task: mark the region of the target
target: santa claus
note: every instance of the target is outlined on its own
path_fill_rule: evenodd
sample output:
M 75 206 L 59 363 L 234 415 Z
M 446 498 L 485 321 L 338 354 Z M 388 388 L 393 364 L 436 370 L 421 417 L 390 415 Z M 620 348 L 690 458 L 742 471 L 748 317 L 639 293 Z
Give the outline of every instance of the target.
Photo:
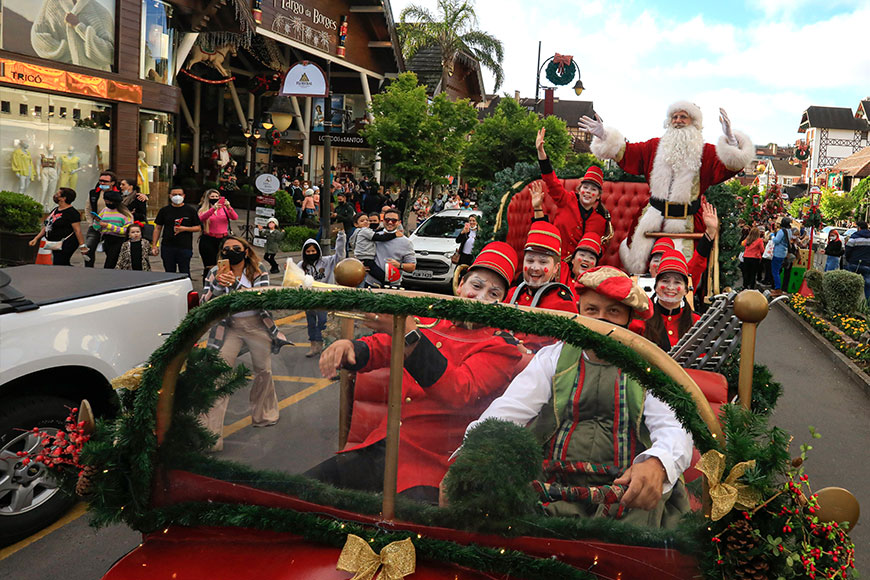
M 662 231 L 672 233 L 694 232 L 704 230 L 703 223 L 696 219 L 704 193 L 711 186 L 733 177 L 749 163 L 754 154 L 754 146 L 746 134 L 732 131 L 730 121 L 724 110 L 719 108 L 723 135 L 715 146 L 704 143 L 702 132 L 702 114 L 698 105 L 685 101 L 679 101 L 669 106 L 664 124 L 666 130 L 664 136 L 639 143 L 627 142 L 619 131 L 603 125 L 600 118 L 582 117 L 578 126 L 594 136 L 591 146 L 592 152 L 601 159 L 613 159 L 628 173 L 645 176 L 650 188 L 650 201 L 635 218 L 632 233 L 620 244 L 620 258 L 625 269 L 634 275 L 646 272 L 650 251 L 655 240 L 646 236 L 648 232 Z M 685 240 L 680 248 L 687 258 L 693 254 L 692 240 Z

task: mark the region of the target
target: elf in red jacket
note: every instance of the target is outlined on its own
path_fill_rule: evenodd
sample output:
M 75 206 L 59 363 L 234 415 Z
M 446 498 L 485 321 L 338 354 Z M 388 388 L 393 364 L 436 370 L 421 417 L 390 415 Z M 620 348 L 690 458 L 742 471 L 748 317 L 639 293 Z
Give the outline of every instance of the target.
M 522 269 L 522 280 L 508 291 L 506 303 L 577 313 L 576 299 L 569 287 L 559 282 L 561 243 L 558 228 L 545 220 L 532 222 L 524 250 Z M 544 345 L 554 343 L 555 339 L 515 333 L 516 337 L 530 350 L 535 352 Z
M 665 352 L 669 351 L 700 317 L 695 313 L 685 299 L 689 289 L 689 268 L 682 253 L 671 248 L 665 248 L 659 263 L 655 280 L 654 315 L 648 320 L 633 320 L 629 328 L 660 346 Z
M 562 281 L 570 287 L 574 288 L 578 279 L 587 271 L 597 266 L 603 251 L 599 234 L 591 232 L 584 235 L 584 236 L 578 244 L 570 258 L 566 262 L 569 267 L 563 269 L 567 272 L 562 277 Z
M 536 146 L 542 177 L 547 186 L 547 192 L 559 209 L 553 220 L 560 233 L 564 252 L 560 258 L 566 259 L 586 233 L 595 232 L 605 245 L 612 235 L 609 213 L 600 200 L 603 187 L 603 173 L 600 167 L 594 165 L 589 167 L 580 184 L 575 192 L 568 192 L 556 175 L 544 149 L 545 127 L 538 132 Z
M 398 491 L 402 496 L 437 504 L 438 486 L 448 469 L 448 458 L 461 443 L 466 427 L 501 393 L 519 371 L 523 354 L 511 335 L 480 326 L 443 320 L 408 317 L 404 333 L 405 349 L 398 472 Z M 342 487 L 375 491 L 382 490 L 387 425 L 386 404 L 386 376 L 379 370 L 390 368 L 392 316 L 371 314 L 366 325 L 376 330 L 376 334 L 356 340 L 338 340 L 322 353 L 319 367 L 324 377 L 333 377 L 340 367 L 356 372 L 353 415 L 349 439 L 358 443 L 350 443 L 338 454 L 306 472 L 308 476 Z M 462 278 L 457 293 L 460 297 L 487 302 L 502 301 L 515 272 L 518 257 L 512 247 L 503 242 L 493 242 L 484 247 Z

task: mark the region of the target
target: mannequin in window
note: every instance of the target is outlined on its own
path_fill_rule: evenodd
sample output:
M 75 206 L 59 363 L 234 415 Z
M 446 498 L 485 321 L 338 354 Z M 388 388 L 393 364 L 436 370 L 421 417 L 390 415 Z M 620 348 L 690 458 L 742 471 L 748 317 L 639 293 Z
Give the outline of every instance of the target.
M 42 193 L 40 201 L 44 206 L 52 200 L 53 194 L 57 191 L 58 183 L 58 160 L 54 152 L 54 144 L 49 144 L 46 148 L 45 152 L 40 154 L 39 171 L 39 176 L 42 187 Z
M 33 48 L 39 57 L 111 72 L 114 59 L 114 17 L 102 4 L 93 0 L 54 0 L 44 3 L 32 26 L 30 36 Z
M 78 178 L 77 173 L 81 170 L 79 157 L 75 153 L 75 148 L 70 146 L 66 154 L 60 156 L 61 166 L 59 183 L 59 187 L 68 187 L 72 189 L 76 189 L 77 181 Z
M 149 180 L 148 171 L 149 167 L 145 159 L 146 156 L 144 151 L 138 151 L 137 170 L 137 184 L 141 193 L 147 197 L 149 194 Z
M 18 141 L 16 149 L 12 153 L 11 167 L 13 172 L 18 178 L 18 193 L 25 193 L 37 172 L 36 166 L 28 149 L 28 143 L 25 141 Z

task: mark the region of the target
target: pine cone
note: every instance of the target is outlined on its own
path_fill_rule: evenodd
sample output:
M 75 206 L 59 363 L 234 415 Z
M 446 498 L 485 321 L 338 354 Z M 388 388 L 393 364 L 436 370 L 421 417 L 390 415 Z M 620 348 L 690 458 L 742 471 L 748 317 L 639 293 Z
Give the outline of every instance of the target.
M 92 479 L 99 471 L 99 467 L 91 465 L 87 465 L 83 468 L 76 484 L 76 494 L 81 497 L 85 497 L 93 491 L 93 486 Z
M 728 530 L 723 536 L 723 547 L 730 552 L 741 561 L 743 556 L 757 547 L 759 542 L 758 538 L 754 534 L 754 527 L 746 520 L 738 520 L 730 526 Z

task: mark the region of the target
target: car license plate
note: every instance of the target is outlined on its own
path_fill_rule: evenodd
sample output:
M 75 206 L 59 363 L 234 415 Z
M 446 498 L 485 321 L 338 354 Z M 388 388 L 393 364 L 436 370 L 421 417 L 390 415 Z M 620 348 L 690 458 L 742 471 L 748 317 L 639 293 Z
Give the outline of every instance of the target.
M 416 270 L 411 273 L 412 277 L 421 278 L 431 279 L 433 276 L 433 272 L 428 270 Z

